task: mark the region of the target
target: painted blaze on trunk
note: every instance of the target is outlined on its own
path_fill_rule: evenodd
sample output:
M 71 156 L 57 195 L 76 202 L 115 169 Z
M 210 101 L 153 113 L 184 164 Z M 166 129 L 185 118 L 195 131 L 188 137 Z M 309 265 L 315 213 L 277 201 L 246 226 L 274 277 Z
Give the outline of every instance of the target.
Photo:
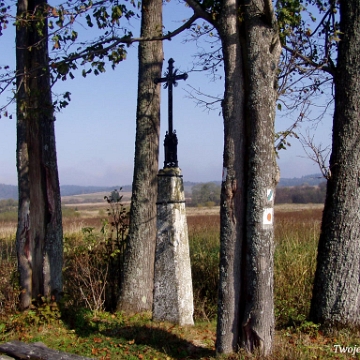
M 271 1 L 244 1 L 228 0 L 223 2 L 222 10 L 219 15 L 218 28 L 223 47 L 225 76 L 225 91 L 223 104 L 224 126 L 224 169 L 221 200 L 221 233 L 219 301 L 216 349 L 220 353 L 230 353 L 236 351 L 240 345 L 251 352 L 257 348 L 263 356 L 271 352 L 274 331 L 273 288 L 273 269 L 274 237 L 273 216 L 274 192 L 278 176 L 274 148 L 274 119 L 275 115 L 277 68 L 281 49 L 276 22 L 272 9 Z M 241 7 L 243 16 L 239 19 L 237 10 Z
M 245 312 L 242 326 L 243 332 L 243 342 L 247 350 L 251 351 L 255 348 L 259 348 L 261 353 L 266 354 L 270 353 L 272 345 L 275 325 L 274 314 L 273 282 L 274 230 L 274 197 L 275 187 L 279 179 L 274 148 L 275 135 L 274 131 L 275 109 L 277 94 L 276 88 L 278 64 L 281 48 L 275 18 L 272 9 L 271 1 L 261 1 L 262 17 L 258 16 L 258 1 L 253 1 L 246 9 L 244 17 L 246 33 L 246 72 L 247 96 L 246 113 L 248 137 L 247 208 L 246 214 L 245 277 L 246 297 L 242 299 Z
M 60 298 L 62 290 L 62 224 L 60 190 L 58 176 L 54 127 L 54 115 L 48 67 L 47 28 L 47 23 L 44 19 L 46 14 L 46 2 L 34 0 L 32 1 L 19 1 L 17 15 L 19 20 L 16 31 L 17 93 L 17 162 L 19 197 L 18 224 L 16 239 L 21 291 L 20 307 L 24 309 L 28 308 L 33 300 L 37 300 L 39 296 L 52 297 L 55 301 Z M 29 13 L 34 15 L 29 19 Z

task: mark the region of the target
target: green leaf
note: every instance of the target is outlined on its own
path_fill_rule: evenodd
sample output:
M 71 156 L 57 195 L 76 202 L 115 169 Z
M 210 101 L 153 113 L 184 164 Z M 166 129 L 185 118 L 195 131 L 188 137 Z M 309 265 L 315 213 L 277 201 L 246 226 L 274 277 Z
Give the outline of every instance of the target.
M 91 18 L 89 14 L 87 14 L 85 18 L 86 18 L 87 24 L 89 27 L 93 27 L 93 22 L 92 24 Z
M 71 34 L 71 40 L 74 41 L 77 39 L 78 35 L 78 33 L 77 32 L 73 30 Z

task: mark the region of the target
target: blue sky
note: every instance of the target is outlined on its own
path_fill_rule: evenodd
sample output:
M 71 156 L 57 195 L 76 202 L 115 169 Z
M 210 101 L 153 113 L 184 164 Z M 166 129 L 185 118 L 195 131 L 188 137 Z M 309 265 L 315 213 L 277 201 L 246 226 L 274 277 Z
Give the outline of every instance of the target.
M 60 181 L 62 185 L 126 185 L 132 182 L 134 151 L 137 86 L 137 45 L 128 48 L 128 57 L 114 71 L 108 66 L 105 74 L 83 78 L 79 72 L 74 80 L 57 83 L 53 92 L 71 91 L 71 104 L 60 113 L 56 114 L 56 135 L 58 162 Z M 184 42 L 186 34 L 182 34 L 171 41 L 164 41 L 164 50 L 165 58 L 163 70 L 166 71 L 168 58 L 172 57 L 175 61 L 174 66 L 181 72 L 189 72 L 187 81 L 180 81 L 178 86 L 174 90 L 174 128 L 177 132 L 179 142 L 178 149 L 178 159 L 185 181 L 203 181 L 222 180 L 223 124 L 219 111 L 207 112 L 188 97 L 189 85 L 214 95 L 222 95 L 224 86 L 222 81 L 213 82 L 204 73 L 190 72 L 193 56 L 197 49 L 194 42 Z M 3 116 L 0 120 L 0 183 L 17 184 L 16 165 L 16 125 L 14 116 L 12 120 Z M 282 177 L 298 177 L 319 172 L 317 166 L 307 158 L 299 142 L 293 139 L 291 148 L 280 153 L 279 165 Z M 165 30 L 170 30 L 179 26 L 192 12 L 183 5 L 173 0 L 165 5 L 164 14 Z M 0 64 L 15 64 L 15 48 L 13 29 L 8 29 L 0 39 L 2 52 Z M 167 90 L 163 90 L 162 96 L 161 131 L 160 140 L 162 144 L 167 127 Z M 318 128 L 317 132 L 323 144 L 330 143 L 331 118 L 328 123 Z M 277 130 L 286 129 L 292 121 L 291 117 L 285 118 L 278 116 L 276 122 Z M 140 20 L 132 20 L 133 31 L 135 35 L 140 25 Z M 163 146 L 161 146 L 160 157 L 160 167 L 163 162 Z M 4 94 L 1 98 L 2 105 L 6 100 Z M 9 110 L 14 112 L 14 107 Z

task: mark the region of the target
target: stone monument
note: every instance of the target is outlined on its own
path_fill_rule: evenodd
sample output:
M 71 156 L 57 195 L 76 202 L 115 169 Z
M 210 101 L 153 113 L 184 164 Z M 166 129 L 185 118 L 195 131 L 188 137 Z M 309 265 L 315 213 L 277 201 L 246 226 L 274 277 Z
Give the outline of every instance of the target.
M 165 78 L 155 79 L 156 83 L 164 82 L 168 92 L 169 126 L 164 141 L 165 155 L 164 168 L 159 171 L 158 178 L 157 223 L 157 232 L 155 262 L 153 319 L 159 321 L 167 321 L 181 325 L 193 325 L 193 296 L 190 259 L 187 222 L 186 218 L 185 199 L 183 181 L 177 158 L 177 137 L 172 125 L 172 88 L 179 79 L 186 80 L 188 74 L 177 75 L 177 71 L 173 69 L 174 60 L 170 58 L 168 70 Z

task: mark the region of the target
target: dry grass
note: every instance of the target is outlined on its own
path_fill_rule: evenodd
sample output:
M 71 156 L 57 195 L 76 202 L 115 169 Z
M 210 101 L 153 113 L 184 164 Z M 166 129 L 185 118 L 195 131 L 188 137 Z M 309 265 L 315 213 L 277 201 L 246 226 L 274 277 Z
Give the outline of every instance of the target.
M 188 217 L 199 216 L 218 215 L 219 217 L 220 213 L 220 207 L 218 206 L 213 206 L 211 207 L 187 207 L 186 209 L 186 213 Z
M 279 213 L 280 212 L 288 212 L 303 211 L 314 210 L 314 211 L 323 209 L 323 204 L 313 204 L 309 203 L 311 204 L 279 204 L 275 205 L 275 211 Z
M 0 239 L 10 239 L 14 238 L 15 234 L 16 234 L 17 226 L 16 222 L 10 221 L 1 221 L 0 224 Z
M 320 232 L 322 209 L 310 209 L 300 211 L 277 211 L 275 214 L 275 242 L 276 246 L 274 262 L 275 266 L 274 272 L 275 282 L 275 311 L 278 328 L 285 328 L 288 326 L 297 326 L 306 320 L 309 310 L 313 279 L 316 266 L 317 245 Z
M 187 213 L 193 272 L 193 280 L 196 310 L 196 326 L 192 328 L 180 327 L 165 323 L 153 323 L 149 315 L 137 315 L 128 319 L 119 314 L 100 313 L 94 314 L 88 309 L 78 312 L 68 319 L 66 323 L 53 323 L 34 326 L 34 315 L 28 314 L 23 316 L 18 314 L 8 322 L 4 320 L 3 329 L 0 321 L 0 341 L 6 341 L 14 338 L 26 341 L 42 341 L 51 347 L 101 359 L 214 359 L 216 297 L 220 219 L 218 207 L 208 208 L 188 208 Z M 313 278 L 316 262 L 316 252 L 322 213 L 322 206 L 316 205 L 279 205 L 275 207 L 275 304 L 276 326 L 273 353 L 267 360 L 328 359 L 356 359 L 352 354 L 335 352 L 334 345 L 349 346 L 359 345 L 360 331 L 343 331 L 330 334 L 323 334 L 317 325 L 307 321 Z M 74 237 L 81 242 L 82 229 L 92 227 L 97 233 L 101 226 L 101 220 L 106 218 L 105 205 L 95 209 L 93 204 L 84 204 L 75 211 L 74 205 L 68 206 L 63 216 L 65 237 Z M 15 222 L 2 222 L 1 227 L 9 240 L 1 242 L 2 259 L 11 258 L 8 269 L 12 274 L 16 269 L 11 255 L 14 251 Z M 5 301 L 15 305 L 16 289 L 11 298 L 0 297 L 0 314 L 5 318 L 10 313 L 15 314 L 15 306 L 4 307 Z M 255 360 L 263 360 L 261 356 L 247 354 L 241 350 L 238 354 L 223 358 L 230 360 L 250 359 Z M 0 290 L 9 293 L 11 282 L 8 278 Z M 1 266 L 0 277 L 5 278 L 6 267 Z

